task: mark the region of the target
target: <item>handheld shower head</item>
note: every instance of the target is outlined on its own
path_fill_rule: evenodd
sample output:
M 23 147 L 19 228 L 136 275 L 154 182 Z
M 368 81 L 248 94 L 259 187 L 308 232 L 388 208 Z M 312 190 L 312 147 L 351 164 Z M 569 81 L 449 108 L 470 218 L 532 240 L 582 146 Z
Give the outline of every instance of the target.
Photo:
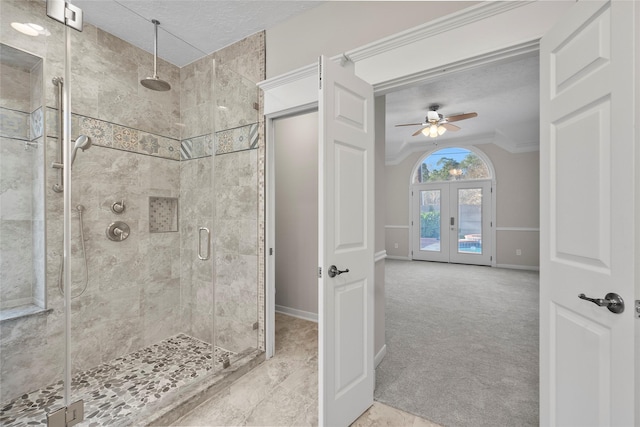
M 80 135 L 76 140 L 75 142 L 73 151 L 71 157 L 71 166 L 72 166 L 75 160 L 76 154 L 78 149 L 80 149 L 84 151 L 90 148 L 92 144 L 91 140 L 88 136 L 84 135 Z

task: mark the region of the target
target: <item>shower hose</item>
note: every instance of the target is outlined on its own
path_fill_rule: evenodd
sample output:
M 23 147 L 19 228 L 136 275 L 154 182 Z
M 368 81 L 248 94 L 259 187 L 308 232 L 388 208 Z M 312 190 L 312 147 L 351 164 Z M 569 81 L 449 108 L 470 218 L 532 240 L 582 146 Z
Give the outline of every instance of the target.
M 84 262 L 84 270 L 85 274 L 84 281 L 84 285 L 82 291 L 77 295 L 71 295 L 71 298 L 74 299 L 79 297 L 86 291 L 88 284 L 88 269 L 86 251 L 84 238 L 83 225 L 83 216 L 82 214 L 85 208 L 83 205 L 80 204 L 76 206 L 77 211 L 78 209 L 79 216 L 81 244 L 83 254 Z M 59 279 L 58 284 L 60 293 L 64 296 L 63 279 L 64 256 L 63 258 L 62 256 L 59 271 Z

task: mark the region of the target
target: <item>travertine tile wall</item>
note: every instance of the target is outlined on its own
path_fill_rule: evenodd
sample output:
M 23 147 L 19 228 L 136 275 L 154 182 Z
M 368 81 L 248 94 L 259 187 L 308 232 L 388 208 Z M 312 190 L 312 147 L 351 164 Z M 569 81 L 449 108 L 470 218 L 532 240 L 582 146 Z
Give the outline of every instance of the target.
M 43 186 L 41 176 L 44 150 L 42 146 L 42 63 L 38 58 L 3 46 L 2 51 L 5 60 L 0 65 L 0 85 L 3 89 L 0 93 L 0 276 L 0 308 L 6 308 L 30 304 L 44 307 L 45 303 L 43 273 L 44 269 Z
M 255 83 L 263 80 L 265 55 L 264 33 L 258 33 L 181 69 L 181 112 L 183 125 L 181 151 L 181 181 L 191 183 L 181 187 L 182 267 L 183 299 L 190 302 L 183 307 L 183 318 L 191 334 L 204 340 L 210 338 L 214 324 L 216 344 L 235 352 L 240 352 L 248 348 L 265 347 L 257 341 L 264 330 L 264 306 L 260 307 L 259 300 L 264 282 L 259 273 L 259 244 L 258 235 L 260 211 L 258 179 L 259 173 L 259 148 L 263 140 L 263 132 L 259 122 L 261 99 Z M 211 230 L 213 243 L 212 262 L 204 263 L 196 257 L 199 227 L 206 227 Z M 215 318 L 211 324 L 211 305 L 206 304 L 212 297 L 215 301 Z M 213 289 L 207 284 L 211 274 L 215 276 Z M 208 92 L 202 88 L 212 88 Z
M 84 369 L 183 331 L 210 342 L 213 330 L 211 273 L 221 268 L 196 259 L 198 226 L 209 227 L 215 238 L 221 232 L 213 221 L 213 203 L 220 195 L 213 179 L 214 160 L 211 157 L 215 130 L 231 129 L 255 123 L 263 112 L 246 108 L 248 98 L 256 96 L 255 82 L 264 79 L 264 33 L 259 33 L 181 70 L 160 60 L 158 73 L 172 85 L 172 91 L 163 93 L 145 90 L 138 81 L 148 75 L 153 66 L 152 55 L 88 24 L 82 33 L 73 33 L 72 104 L 73 104 L 73 134 L 88 133 L 95 145 L 78 155 L 73 169 L 73 206 L 84 205 L 85 251 L 88 253 L 89 284 L 83 294 L 72 301 L 72 361 L 75 370 Z M 0 351 L 2 355 L 0 402 L 20 393 L 61 379 L 63 370 L 63 304 L 61 293 L 56 289 L 62 250 L 62 195 L 51 191 L 57 172 L 45 167 L 47 204 L 47 276 L 49 314 L 13 320 L 0 324 Z M 253 337 L 237 344 L 256 346 L 256 335 L 263 337 L 263 123 L 260 122 L 258 144 L 251 152 L 226 154 L 219 157 L 240 156 L 248 158 L 236 177 L 252 189 L 249 192 L 240 192 L 234 206 L 244 203 L 242 215 L 251 216 L 248 227 L 232 227 L 240 233 L 235 239 L 250 239 L 251 253 L 248 256 L 255 267 L 245 268 L 246 261 L 231 263 L 234 269 L 246 269 L 243 281 L 236 280 L 229 286 L 229 296 L 216 293 L 218 299 L 232 301 L 238 311 L 248 314 L 233 331 Z M 36 0 L 1 0 L 0 40 L 44 57 L 45 98 L 47 107 L 47 159 L 43 162 L 46 166 L 54 160 L 57 148 L 56 88 L 49 84 L 53 76 L 61 75 L 63 66 L 63 27 L 46 18 L 44 3 Z M 179 197 L 179 233 L 148 233 L 148 196 Z M 75 296 L 84 288 L 84 261 L 79 237 L 77 210 L 72 214 L 72 292 Z M 33 22 L 48 28 L 52 34 L 45 39 L 22 36 L 10 29 L 10 21 Z M 131 226 L 131 234 L 124 242 L 111 242 L 104 237 L 105 228 L 113 220 L 123 220 Z M 191 142 L 191 152 L 201 153 L 201 158 L 180 161 L 180 142 Z M 216 330 L 221 335 L 236 336 L 235 332 L 221 333 L 228 309 L 217 309 Z M 125 199 L 126 211 L 119 216 L 109 210 L 112 203 Z M 231 113 L 222 115 L 215 108 L 223 98 Z M 253 96 L 246 95 L 248 88 L 253 88 Z M 258 331 L 252 329 L 255 322 L 260 323 Z M 215 282 L 223 281 L 217 272 Z M 231 339 L 225 341 L 238 349 Z M 255 184 L 247 185 L 247 180 L 255 180 Z

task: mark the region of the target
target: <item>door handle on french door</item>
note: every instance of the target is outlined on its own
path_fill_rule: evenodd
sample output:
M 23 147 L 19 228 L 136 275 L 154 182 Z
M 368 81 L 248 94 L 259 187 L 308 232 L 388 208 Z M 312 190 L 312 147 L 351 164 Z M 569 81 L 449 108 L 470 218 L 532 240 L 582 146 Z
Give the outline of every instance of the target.
M 581 299 L 592 302 L 597 305 L 602 307 L 606 307 L 612 312 L 618 314 L 622 313 L 624 310 L 624 302 L 622 298 L 618 294 L 614 293 L 608 293 L 604 299 L 596 299 L 587 297 L 582 293 L 577 296 Z
M 210 230 L 206 227 L 199 227 L 198 234 L 198 258 L 201 260 L 208 260 L 210 257 L 210 245 L 211 241 Z M 202 231 L 205 231 L 207 239 L 206 244 L 206 256 L 203 256 L 201 251 L 202 249 Z
M 455 219 L 454 217 L 450 217 L 450 225 L 453 226 L 455 225 Z
M 344 270 L 338 270 L 338 269 L 335 265 L 331 265 L 329 270 L 328 275 L 333 278 L 334 277 L 343 273 L 348 273 L 349 271 L 349 269 L 348 268 Z

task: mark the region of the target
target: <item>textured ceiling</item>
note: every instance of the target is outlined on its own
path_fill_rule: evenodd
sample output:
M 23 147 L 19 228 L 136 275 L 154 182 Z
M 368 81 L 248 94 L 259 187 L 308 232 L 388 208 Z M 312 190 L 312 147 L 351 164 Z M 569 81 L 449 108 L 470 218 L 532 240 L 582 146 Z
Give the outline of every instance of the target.
M 403 159 L 408 153 L 430 149 L 436 142 L 439 146 L 460 145 L 492 141 L 513 152 L 537 149 L 539 137 L 539 60 L 537 55 L 444 76 L 422 85 L 387 94 L 386 99 L 386 156 L 388 162 L 395 163 Z M 395 127 L 396 123 L 423 123 L 431 104 L 440 104 L 440 114 L 447 116 L 470 112 L 478 112 L 478 117 L 456 122 L 461 130 L 447 133 L 434 139 L 421 135 L 411 136 L 421 126 Z
M 90 23 L 149 52 L 153 53 L 154 33 L 152 19 L 157 19 L 160 23 L 158 38 L 158 56 L 175 65 L 181 67 L 259 31 L 265 30 L 295 15 L 322 4 L 322 1 L 296 1 L 194 0 L 74 0 L 73 4 L 83 9 L 85 21 Z

